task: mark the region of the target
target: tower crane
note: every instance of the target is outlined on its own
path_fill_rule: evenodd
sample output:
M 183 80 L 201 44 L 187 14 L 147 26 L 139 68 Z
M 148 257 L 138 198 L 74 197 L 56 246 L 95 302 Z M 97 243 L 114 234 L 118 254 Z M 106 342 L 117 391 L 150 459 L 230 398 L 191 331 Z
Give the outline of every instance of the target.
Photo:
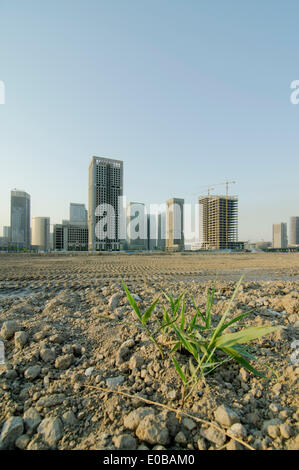
M 230 184 L 234 184 L 237 182 L 233 181 L 229 181 L 227 179 L 225 183 L 226 185 L 226 196 L 228 196 L 228 185 Z

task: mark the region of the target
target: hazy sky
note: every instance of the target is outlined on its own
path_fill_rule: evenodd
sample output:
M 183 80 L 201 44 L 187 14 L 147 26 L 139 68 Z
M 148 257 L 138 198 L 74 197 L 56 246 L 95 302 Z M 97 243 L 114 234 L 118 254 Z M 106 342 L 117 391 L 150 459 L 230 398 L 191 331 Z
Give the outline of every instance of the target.
M 226 178 L 237 182 L 230 186 L 230 193 L 239 195 L 239 240 L 271 240 L 273 222 L 289 222 L 289 216 L 299 215 L 299 160 L 298 156 L 299 105 L 290 104 L 291 82 L 299 78 L 299 2 L 295 0 L 212 0 L 52 0 L 48 2 L 37 0 L 0 0 L 0 80 L 5 83 L 6 104 L 0 104 L 0 226 L 10 224 L 10 190 L 14 188 L 25 189 L 32 197 L 32 216 L 50 216 L 53 224 L 68 216 L 69 202 L 88 203 L 88 166 L 92 154 L 124 160 L 124 191 L 128 200 L 150 203 L 160 203 L 171 197 L 185 198 L 187 203 L 206 191 L 206 186 L 224 182 Z M 215 187 L 214 193 L 225 193 L 225 185 Z

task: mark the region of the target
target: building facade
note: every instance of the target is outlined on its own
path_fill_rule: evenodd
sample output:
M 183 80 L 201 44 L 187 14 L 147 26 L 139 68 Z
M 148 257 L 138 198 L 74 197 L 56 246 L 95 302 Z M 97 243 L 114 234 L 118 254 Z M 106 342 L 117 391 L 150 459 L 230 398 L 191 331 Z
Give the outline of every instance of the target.
M 139 250 L 143 251 L 148 249 L 147 219 L 146 209 L 144 203 L 133 202 L 127 203 L 126 212 L 126 223 L 127 235 L 126 239 L 127 243 L 127 248 L 131 250 Z
M 290 222 L 289 239 L 289 244 L 292 245 L 299 245 L 299 217 L 297 216 L 295 216 L 290 218 Z
M 3 237 L 6 241 L 10 241 L 11 237 L 11 230 L 9 226 L 3 226 Z
M 157 235 L 157 246 L 158 250 L 160 250 L 164 251 L 166 248 L 166 212 L 163 211 L 158 214 L 157 219 L 158 226 Z
M 70 204 L 70 217 L 69 221 L 71 225 L 88 225 L 87 211 L 85 207 L 85 204 L 71 203 Z
M 287 224 L 285 223 L 276 223 L 273 226 L 272 248 L 276 248 L 280 249 L 283 248 L 287 248 L 288 243 L 287 234 Z
M 166 201 L 166 237 L 165 244 L 166 250 L 171 251 L 184 251 L 184 199 L 177 198 L 173 198 Z
M 69 224 L 58 224 L 54 225 L 53 230 L 53 249 L 57 251 L 88 251 L 88 229 L 87 225 L 79 226 L 81 225 L 73 225 Z
M 30 195 L 24 191 L 16 190 L 11 190 L 11 221 L 10 225 L 11 229 L 11 244 L 19 249 L 30 249 L 31 243 L 30 216 Z
M 201 235 L 201 249 L 210 250 L 235 249 L 239 247 L 238 240 L 238 200 L 237 196 L 224 196 L 211 195 L 199 197 L 199 203 L 201 214 L 200 218 L 202 227 L 200 231 Z
M 50 250 L 50 217 L 32 217 L 32 239 L 31 243 L 33 248 L 42 251 L 46 251 Z
M 92 157 L 89 167 L 89 200 L 88 217 L 89 239 L 89 250 L 96 251 L 119 251 L 121 247 L 121 239 L 120 235 L 122 207 L 120 207 L 120 202 L 123 195 L 123 161 L 99 157 Z
M 147 250 L 152 251 L 157 249 L 157 242 L 158 244 L 157 235 L 157 229 L 158 215 L 156 214 L 147 214 Z

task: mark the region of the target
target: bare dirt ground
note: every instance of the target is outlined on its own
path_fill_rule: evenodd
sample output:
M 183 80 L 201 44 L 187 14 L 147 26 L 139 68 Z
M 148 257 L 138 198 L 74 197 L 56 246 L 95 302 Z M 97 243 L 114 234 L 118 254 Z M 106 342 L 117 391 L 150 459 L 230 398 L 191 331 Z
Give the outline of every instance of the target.
M 7 449 L 211 449 L 298 449 L 298 399 L 299 253 L 175 254 L 87 254 L 0 255 L 0 338 L 5 349 L 5 363 L 0 368 L 0 448 Z M 183 387 L 171 360 L 167 354 L 162 358 L 155 344 L 149 339 L 128 302 L 121 283 L 122 278 L 135 296 L 139 308 L 144 311 L 163 289 L 175 296 L 186 290 L 188 295 L 192 294 L 201 308 L 205 310 L 207 288 L 217 281 L 213 307 L 215 326 L 221 317 L 242 274 L 244 278 L 230 314 L 234 316 L 252 309 L 242 322 L 242 326 L 280 325 L 281 329 L 255 341 L 252 346 L 260 367 L 271 366 L 274 374 L 267 368 L 267 379 L 255 376 L 230 360 L 200 381 L 188 400 L 182 405 Z M 156 308 L 150 327 L 155 330 L 155 318 L 161 318 L 163 300 Z M 192 303 L 187 301 L 188 315 L 193 316 Z M 186 358 L 179 352 L 177 357 L 183 364 Z

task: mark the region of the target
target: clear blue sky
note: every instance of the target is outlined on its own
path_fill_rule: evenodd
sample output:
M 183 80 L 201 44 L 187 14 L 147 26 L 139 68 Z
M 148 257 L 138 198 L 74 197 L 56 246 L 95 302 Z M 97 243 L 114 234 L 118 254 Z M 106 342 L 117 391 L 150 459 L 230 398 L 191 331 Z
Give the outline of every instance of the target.
M 37 0 L 0 0 L 0 78 L 6 85 L 6 105 L 0 105 L 0 225 L 9 225 L 10 190 L 16 187 L 30 192 L 32 200 L 32 216 L 50 216 L 53 224 L 68 216 L 69 202 L 88 203 L 88 165 L 92 154 L 124 160 L 124 190 L 128 200 L 150 203 L 160 203 L 171 197 L 182 197 L 188 202 L 205 191 L 204 186 L 223 182 L 226 178 L 237 181 L 230 188 L 230 192 L 239 196 L 239 239 L 271 240 L 272 222 L 289 222 L 289 216 L 299 215 L 299 160 L 298 156 L 299 105 L 290 104 L 290 83 L 299 78 L 299 4 L 297 0 L 212 0 L 53 0 L 48 2 Z M 225 186 L 216 186 L 214 193 L 225 192 Z

